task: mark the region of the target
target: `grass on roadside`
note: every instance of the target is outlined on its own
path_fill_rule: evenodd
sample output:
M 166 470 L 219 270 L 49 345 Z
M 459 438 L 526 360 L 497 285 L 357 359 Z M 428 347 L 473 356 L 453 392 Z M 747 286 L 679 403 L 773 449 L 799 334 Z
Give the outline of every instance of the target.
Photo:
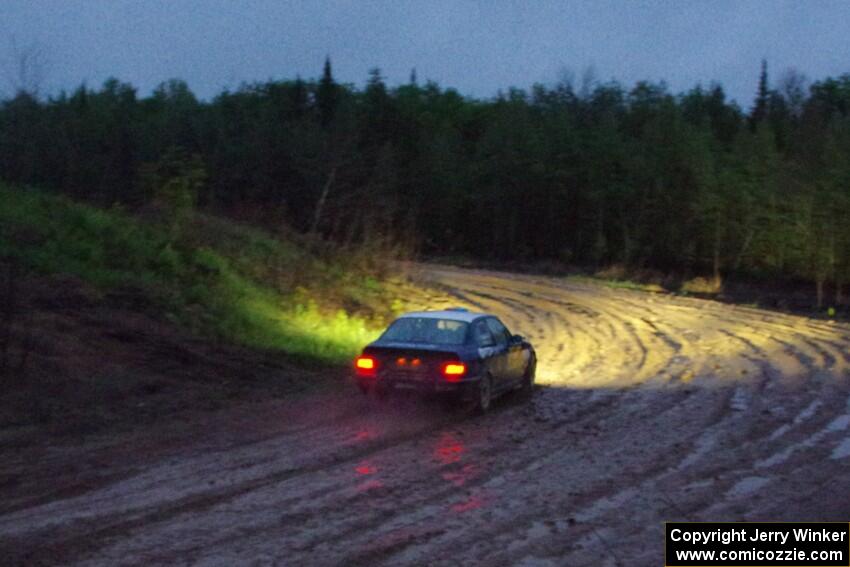
M 609 279 L 598 276 L 578 275 L 566 276 L 570 280 L 580 282 L 589 282 L 603 285 L 613 289 L 627 289 L 655 293 L 668 293 L 661 285 L 654 283 L 643 283 L 630 280 Z
M 388 282 L 355 269 L 342 256 L 318 255 L 296 239 L 278 239 L 263 231 L 217 218 L 196 215 L 175 233 L 157 220 L 144 220 L 119 209 L 102 210 L 47 192 L 0 186 L 0 259 L 8 259 L 38 273 L 62 273 L 74 275 L 104 293 L 118 292 L 138 294 L 151 302 L 164 316 L 197 332 L 247 346 L 275 350 L 329 362 L 343 362 L 374 337 L 390 316 L 404 305 L 392 295 Z

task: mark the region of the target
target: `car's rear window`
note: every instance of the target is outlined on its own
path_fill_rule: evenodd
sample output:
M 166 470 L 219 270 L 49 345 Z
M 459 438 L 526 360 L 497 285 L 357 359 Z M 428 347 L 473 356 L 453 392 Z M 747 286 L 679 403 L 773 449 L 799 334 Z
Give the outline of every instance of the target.
M 394 321 L 381 337 L 382 340 L 402 342 L 421 343 L 445 345 L 460 345 L 466 342 L 468 323 L 449 319 L 445 319 L 422 317 L 405 317 Z

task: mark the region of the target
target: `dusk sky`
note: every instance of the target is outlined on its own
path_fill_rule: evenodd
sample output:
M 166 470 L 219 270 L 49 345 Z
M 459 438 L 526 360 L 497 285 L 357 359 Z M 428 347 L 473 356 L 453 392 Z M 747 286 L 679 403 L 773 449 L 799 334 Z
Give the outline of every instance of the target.
M 850 72 L 850 1 L 710 1 L 587 1 L 583 2 L 503 1 L 285 1 L 235 0 L 129 1 L 107 0 L 71 1 L 0 0 L 0 52 L 4 73 L 8 75 L 15 43 L 19 49 L 37 45 L 45 55 L 43 92 L 54 93 L 83 83 L 98 88 L 110 75 L 134 85 L 145 96 L 163 79 L 183 78 L 197 95 L 205 99 L 245 81 L 319 77 L 325 56 L 330 55 L 337 80 L 363 86 L 370 68 L 379 67 L 391 86 L 406 82 L 414 67 L 421 82 L 430 79 L 474 97 L 490 97 L 509 86 L 528 87 L 536 82 L 553 84 L 570 72 L 580 84 L 585 68 L 592 67 L 598 80 L 615 79 L 630 87 L 638 80 L 666 81 L 673 93 L 718 80 L 730 96 L 748 109 L 755 93 L 761 58 L 767 58 L 772 80 L 777 80 L 787 68 L 795 68 L 813 81 Z M 9 79 L 0 84 L 0 93 L 9 93 Z

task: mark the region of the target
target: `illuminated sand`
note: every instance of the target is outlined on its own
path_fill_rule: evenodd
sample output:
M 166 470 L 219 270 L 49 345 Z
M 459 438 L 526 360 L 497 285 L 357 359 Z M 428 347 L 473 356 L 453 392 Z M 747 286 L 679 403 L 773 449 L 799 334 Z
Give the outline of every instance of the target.
M 504 400 L 491 415 L 475 419 L 406 399 L 383 408 L 346 389 L 295 405 L 278 402 L 257 408 L 244 419 L 255 425 L 252 435 L 227 435 L 226 425 L 214 425 L 182 452 L 70 497 L 37 502 L 0 514 L 0 541 L 32 550 L 31 558 L 97 565 L 165 563 L 319 565 L 662 565 L 663 520 L 848 520 L 850 512 L 850 328 L 843 325 L 684 298 L 657 296 L 562 280 L 432 267 L 423 274 L 447 289 L 447 297 L 420 298 L 434 308 L 460 304 L 497 313 L 516 332 L 531 338 L 539 353 L 539 388 L 530 404 Z

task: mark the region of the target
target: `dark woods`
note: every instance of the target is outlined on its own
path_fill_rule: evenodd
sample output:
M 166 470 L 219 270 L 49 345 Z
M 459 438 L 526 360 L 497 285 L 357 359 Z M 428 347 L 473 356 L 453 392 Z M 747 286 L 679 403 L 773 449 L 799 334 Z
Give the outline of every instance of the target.
M 850 278 L 850 74 L 806 86 L 803 78 L 791 72 L 772 85 L 764 67 L 753 107 L 745 111 L 726 100 L 721 86 L 698 87 L 676 96 L 662 84 L 640 83 L 630 89 L 616 83 L 512 89 L 491 100 L 473 100 L 431 83 L 420 85 L 413 74 L 409 83 L 391 90 L 375 70 L 363 89 L 335 82 L 329 61 L 320 79 L 258 83 L 220 94 L 209 102 L 199 101 L 183 81 L 166 81 L 150 97 L 140 98 L 132 86 L 110 79 L 98 90 L 84 87 L 45 101 L 23 91 L 0 105 L 0 175 L 7 182 L 45 187 L 82 199 L 137 208 L 163 198 L 271 225 L 286 224 L 341 245 L 371 243 L 442 255 L 464 255 L 493 260 L 554 260 L 590 266 L 617 264 L 719 278 L 732 274 L 755 278 L 811 281 L 823 303 L 842 303 L 842 288 Z

